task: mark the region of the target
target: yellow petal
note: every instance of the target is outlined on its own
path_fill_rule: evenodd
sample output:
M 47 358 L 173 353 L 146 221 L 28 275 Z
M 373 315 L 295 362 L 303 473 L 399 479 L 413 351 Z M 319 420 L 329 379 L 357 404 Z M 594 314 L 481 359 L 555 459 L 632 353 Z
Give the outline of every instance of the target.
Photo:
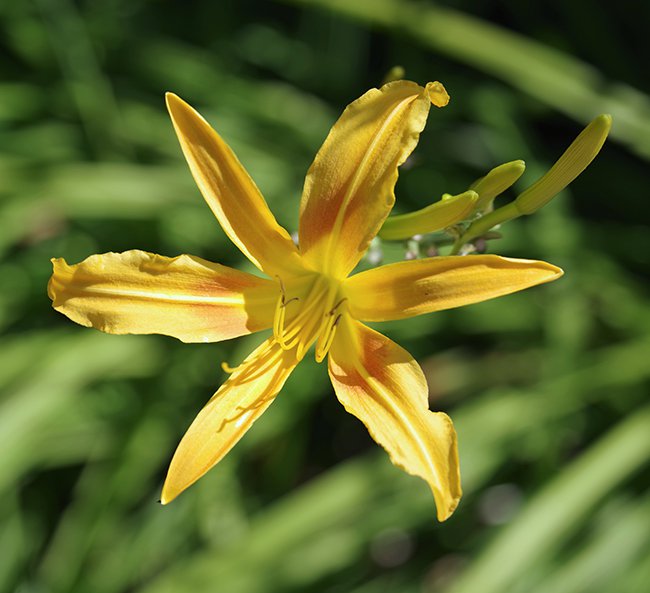
M 440 83 L 429 83 L 425 89 L 408 81 L 397 81 L 369 91 L 349 105 L 333 127 L 308 172 L 302 198 L 300 216 L 300 250 L 313 269 L 338 277 L 345 277 L 357 264 L 394 204 L 394 187 L 398 177 L 398 169 L 415 147 L 425 124 L 431 102 L 441 107 L 449 99 Z
M 280 275 L 302 269 L 298 251 L 286 230 L 278 224 L 255 184 L 230 148 L 202 117 L 199 113 L 174 94 L 166 93 L 167 106 L 184 154 L 196 182 L 206 201 L 228 236 L 255 265 L 270 276 Z
M 201 477 L 224 457 L 273 401 L 297 363 L 294 353 L 283 351 L 273 338 L 269 338 L 251 354 L 221 387 L 198 414 L 181 441 L 172 459 L 162 491 L 161 501 L 164 505 L 172 500 Z
M 381 321 L 404 318 L 435 311 L 457 307 L 482 301 L 511 293 L 559 278 L 563 273 L 562 269 L 542 261 L 506 258 L 494 255 L 474 255 L 438 257 L 395 263 L 363 272 L 349 278 L 345 284 L 345 293 L 349 300 L 348 305 L 353 317 L 366 321 Z
M 329 372 L 337 396 L 347 411 L 362 421 L 375 441 L 386 449 L 392 462 L 410 474 L 418 476 L 427 481 L 433 493 L 439 521 L 444 521 L 453 513 L 461 497 L 461 490 L 456 435 L 451 421 L 445 413 L 429 411 L 427 383 L 420 367 L 408 352 L 381 334 L 347 317 L 341 324 L 329 355 Z
M 474 210 L 479 196 L 475 191 L 469 190 L 461 194 L 447 197 L 416 211 L 401 215 L 388 217 L 379 233 L 380 238 L 387 240 L 396 240 L 407 239 L 415 235 L 430 233 L 444 229 L 468 217 Z
M 53 274 L 47 287 L 54 308 L 79 324 L 115 334 L 144 334 L 157 333 L 175 337 L 185 342 L 215 342 L 271 327 L 278 290 L 275 282 L 187 255 L 169 258 L 137 250 L 120 253 L 109 253 L 91 256 L 79 264 L 69 266 L 64 259 L 53 259 Z

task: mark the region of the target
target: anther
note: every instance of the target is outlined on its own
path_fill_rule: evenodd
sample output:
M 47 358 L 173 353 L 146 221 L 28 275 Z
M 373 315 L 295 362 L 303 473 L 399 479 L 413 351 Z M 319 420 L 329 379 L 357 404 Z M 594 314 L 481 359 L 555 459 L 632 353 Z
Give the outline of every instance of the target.
M 343 297 L 335 304 L 329 312 L 328 314 L 329 316 L 333 316 L 338 308 L 339 307 L 347 300 L 347 297 Z
M 275 277 L 277 278 L 280 285 L 281 295 L 280 302 L 283 307 L 287 305 L 293 301 L 295 301 L 299 300 L 299 297 L 294 297 L 288 300 L 286 300 L 286 292 L 284 284 L 280 276 L 276 275 Z
M 277 278 L 280 285 L 281 292 L 283 296 L 283 298 L 286 293 L 285 288 L 281 277 L 279 275 L 275 275 L 276 279 Z
M 223 371 L 229 374 L 231 374 L 236 371 L 238 367 L 232 367 L 225 361 L 221 363 L 221 367 Z

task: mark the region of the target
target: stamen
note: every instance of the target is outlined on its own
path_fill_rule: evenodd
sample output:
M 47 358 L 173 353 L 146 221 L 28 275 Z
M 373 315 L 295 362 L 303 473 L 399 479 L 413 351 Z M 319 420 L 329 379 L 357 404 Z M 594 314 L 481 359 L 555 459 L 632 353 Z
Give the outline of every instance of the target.
M 348 301 L 347 297 L 343 297 L 337 302 L 329 312 L 328 314 L 332 317 L 340 305 L 342 305 L 347 299 Z
M 325 336 L 324 343 L 321 347 L 320 340 L 317 345 L 315 355 L 315 359 L 317 363 L 321 363 L 324 359 L 332 345 L 336 331 L 336 329 L 341 319 L 343 314 L 338 314 L 333 323 L 331 323 Z
M 275 311 L 274 316 L 274 321 L 273 334 L 275 338 L 282 348 L 286 349 L 283 339 L 286 308 L 282 302 L 284 295 L 281 295 L 277 302 Z
M 347 298 L 340 298 L 339 285 L 324 276 L 314 276 L 310 279 L 310 285 L 306 295 L 299 297 L 288 298 L 282 278 L 277 277 L 280 287 L 280 295 L 276 304 L 273 326 L 273 333 L 277 344 L 285 351 L 295 351 L 296 360 L 301 360 L 312 344 L 317 340 L 316 351 L 316 359 L 320 362 L 324 359 L 332 343 L 341 314 L 337 315 Z M 299 300 L 301 304 L 292 317 L 287 322 L 286 307 L 289 303 Z
M 281 355 L 281 351 L 267 350 L 258 356 L 246 361 L 241 365 L 242 369 L 242 374 L 232 378 L 232 379 L 237 381 L 239 384 L 252 381 L 257 379 L 266 373 L 276 362 Z
M 284 338 L 286 342 L 300 333 L 304 328 L 303 320 L 310 314 L 318 303 L 318 300 L 312 300 L 307 300 L 308 305 L 302 309 L 294 319 L 290 322 L 289 326 L 284 333 Z
M 227 362 L 223 361 L 221 364 L 221 367 L 223 371 L 229 374 L 231 374 L 236 371 L 239 366 L 233 367 L 229 366 Z
M 341 305 L 347 301 L 347 297 L 343 297 L 335 304 L 325 317 L 325 323 L 323 323 L 319 329 L 319 338 L 316 347 L 315 356 L 315 360 L 319 363 L 323 361 L 329 350 L 333 341 L 337 326 L 342 316 L 342 313 L 338 314 L 334 319 L 334 316 Z
M 288 300 L 286 298 L 286 291 L 281 276 L 275 275 L 280 285 L 280 296 L 277 302 L 274 317 L 273 333 L 275 338 L 283 350 L 288 350 L 289 348 L 286 344 L 284 336 L 285 332 L 284 326 L 286 314 L 286 307 L 290 302 L 299 301 L 299 297 L 294 297 Z
M 248 406 L 237 406 L 236 410 L 239 410 L 234 415 L 223 419 L 217 431 L 218 432 L 222 430 L 226 424 L 239 420 L 263 406 L 271 400 L 273 400 L 279 390 L 279 384 L 281 383 L 283 374 L 282 369 L 278 369 L 274 374 L 269 384 L 265 390 L 266 394 L 254 403 Z
M 312 314 L 310 317 L 309 322 L 302 327 L 298 338 L 297 351 L 296 355 L 299 361 L 303 358 L 306 351 L 310 347 L 318 333 L 314 331 L 319 323 L 319 317 Z
M 277 358 L 281 355 L 281 351 L 266 350 L 256 356 L 247 359 L 238 366 L 232 367 L 225 361 L 220 364 L 225 373 L 233 375 L 228 381 L 238 385 L 258 378 L 268 370 L 270 366 L 276 363 Z
M 309 330 L 312 328 L 306 328 L 305 323 L 313 314 L 314 309 L 320 304 L 322 297 L 319 298 L 319 294 L 322 290 L 325 279 L 319 277 L 312 285 L 309 292 L 305 298 L 305 305 L 291 321 L 287 327 L 285 327 L 285 317 L 284 306 L 298 297 L 286 301 L 286 295 L 283 284 L 280 283 L 282 293 L 276 309 L 274 323 L 274 336 L 283 350 L 290 350 L 300 344 L 304 338 L 305 328 Z
M 285 289 L 284 284 L 281 277 L 278 275 L 274 276 L 277 278 L 280 285 L 280 286 L 282 301 L 284 304 L 284 301 L 286 293 Z
M 327 304 L 332 295 L 331 286 L 326 294 L 321 294 L 319 298 L 314 300 L 314 303 L 311 309 L 309 323 L 303 327 L 300 334 L 300 338 L 297 349 L 297 356 L 300 361 L 305 353 L 311 345 L 316 337 L 320 335 L 323 327 L 323 322 L 327 319 L 326 315 L 322 320 L 318 314 L 323 305 Z
M 322 344 L 326 342 L 326 338 L 331 330 L 332 318 L 339 306 L 348 299 L 344 297 L 338 300 L 329 311 L 323 315 L 314 334 L 307 347 L 312 343 L 314 338 L 318 339 L 316 347 L 317 354 L 320 348 L 321 349 Z M 331 303 L 337 292 L 337 287 L 330 284 L 325 303 Z M 318 361 L 318 354 L 316 357 Z

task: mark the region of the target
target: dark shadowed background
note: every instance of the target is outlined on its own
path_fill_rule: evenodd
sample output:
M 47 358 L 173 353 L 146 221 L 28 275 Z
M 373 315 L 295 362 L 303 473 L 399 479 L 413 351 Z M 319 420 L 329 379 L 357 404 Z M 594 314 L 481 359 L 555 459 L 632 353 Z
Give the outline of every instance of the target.
M 391 0 L 172 2 L 135 0 L 0 0 L 0 555 L 0 590 L 21 592 L 414 593 L 638 593 L 646 589 L 650 572 L 650 503 L 648 499 L 650 314 L 647 306 L 650 125 L 647 30 L 650 3 L 520 0 L 418 2 Z M 73 324 L 52 310 L 45 291 L 53 256 L 76 263 L 93 253 L 139 248 L 169 256 L 186 253 L 251 270 L 213 218 L 190 177 L 164 107 L 163 93 L 171 89 L 198 108 L 230 143 L 257 182 L 280 221 L 294 231 L 303 177 L 326 133 L 345 105 L 381 80 L 397 64 L 415 81 L 441 80 L 453 98 L 448 108 L 433 111 L 416 153 L 403 170 L 396 190 L 400 213 L 429 204 L 444 192 L 458 193 L 495 165 L 522 157 L 528 165 L 519 187 L 526 187 L 550 165 L 591 118 L 604 111 L 615 116 L 611 138 L 592 167 L 543 211 L 503 226 L 504 238 L 489 245 L 492 253 L 549 260 L 567 271 L 561 281 L 483 304 L 380 326 L 420 360 L 430 383 L 432 408 L 448 411 L 458 428 L 465 495 L 452 519 L 438 525 L 428 485 L 399 471 L 334 397 L 324 366 L 307 356 L 272 407 L 220 465 L 168 507 L 155 504 L 174 447 L 197 412 L 225 377 L 219 363 L 238 364 L 261 338 L 253 336 L 220 344 L 190 345 L 160 336 L 108 336 Z

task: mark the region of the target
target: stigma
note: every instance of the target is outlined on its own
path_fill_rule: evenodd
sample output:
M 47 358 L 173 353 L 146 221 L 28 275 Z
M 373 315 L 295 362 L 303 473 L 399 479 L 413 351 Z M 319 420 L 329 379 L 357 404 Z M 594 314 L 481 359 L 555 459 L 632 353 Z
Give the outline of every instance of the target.
M 342 293 L 340 282 L 322 274 L 314 274 L 299 282 L 293 283 L 286 288 L 281 278 L 277 277 L 279 283 L 280 293 L 276 306 L 274 318 L 273 333 L 275 339 L 282 349 L 287 351 L 294 350 L 297 360 L 302 360 L 311 345 L 315 343 L 315 360 L 320 363 L 324 360 L 333 342 L 337 327 L 346 311 L 346 298 Z

